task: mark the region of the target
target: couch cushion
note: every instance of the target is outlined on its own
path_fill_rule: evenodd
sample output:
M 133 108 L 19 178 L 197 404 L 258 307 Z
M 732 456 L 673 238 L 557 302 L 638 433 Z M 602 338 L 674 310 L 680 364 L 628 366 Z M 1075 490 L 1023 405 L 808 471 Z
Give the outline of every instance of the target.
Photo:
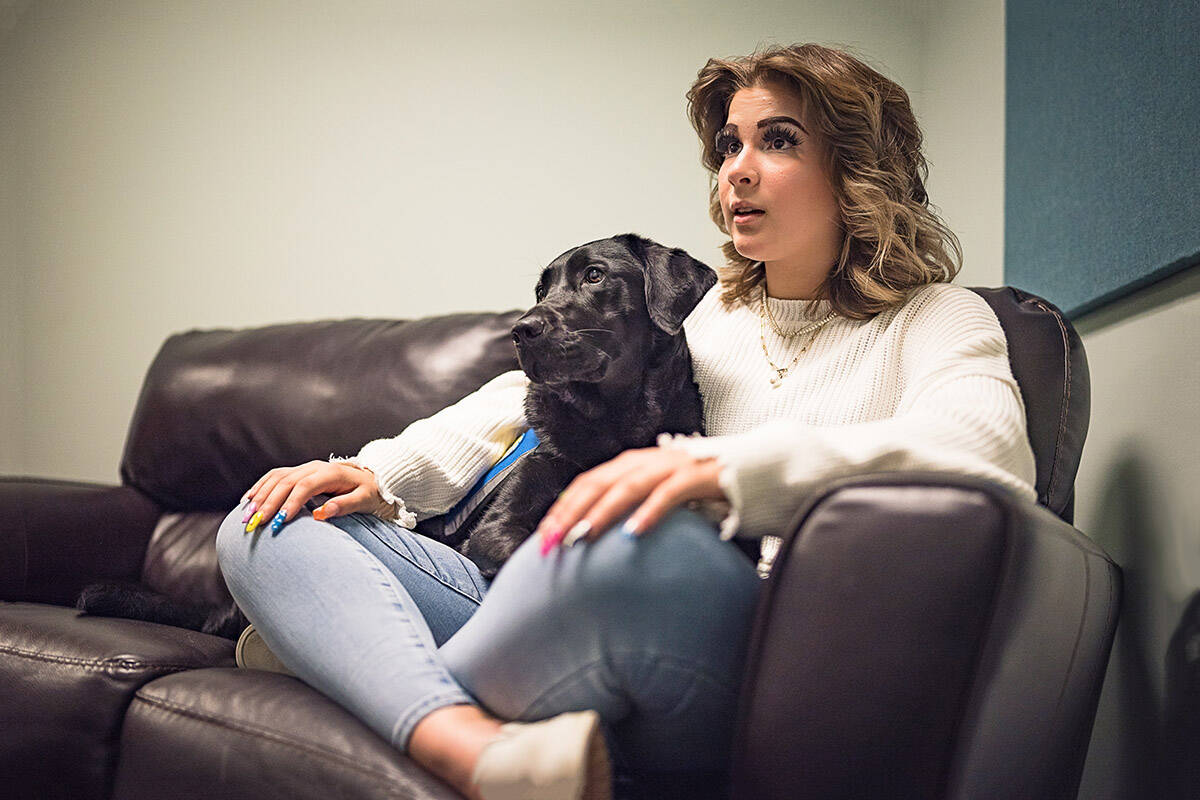
M 130 708 L 121 738 L 121 754 L 114 791 L 114 800 L 189 800 L 226 799 L 325 800 L 330 797 L 459 799 L 459 794 L 423 770 L 333 702 L 293 677 L 237 668 L 200 670 L 165 677 L 141 687 Z
M 271 468 L 354 453 L 369 440 L 399 434 L 408 424 L 453 403 L 500 373 L 518 367 L 510 329 L 521 312 L 446 315 L 407 322 L 359 319 L 275 325 L 253 329 L 194 331 L 169 337 L 151 365 L 134 412 L 121 465 L 122 479 L 172 511 L 228 511 L 257 478 Z
M 107 797 L 123 718 L 134 692 L 146 682 L 166 674 L 197 667 L 232 664 L 233 642 L 186 630 L 137 621 L 90 617 L 68 608 L 28 603 L 0 603 L 0 787 L 5 798 L 71 798 L 77 800 Z
M 233 602 L 218 566 L 215 543 L 216 533 L 227 512 L 178 512 L 163 514 L 155 528 L 147 548 L 142 573 L 142 583 L 164 594 L 189 603 L 201 603 L 217 606 Z

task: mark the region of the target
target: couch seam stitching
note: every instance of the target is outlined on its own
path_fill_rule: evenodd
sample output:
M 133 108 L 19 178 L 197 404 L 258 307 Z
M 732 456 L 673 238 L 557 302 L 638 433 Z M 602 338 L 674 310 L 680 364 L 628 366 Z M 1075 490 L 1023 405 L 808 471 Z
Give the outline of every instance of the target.
M 382 772 L 364 767 L 348 756 L 305 742 L 287 737 L 270 730 L 235 722 L 226 718 L 201 712 L 160 698 L 147 697 L 140 692 L 133 697 L 135 701 L 158 707 L 162 710 L 219 726 L 240 733 L 254 737 L 258 737 L 314 755 L 323 757 L 390 785 L 394 777 Z
M 1054 489 L 1059 470 L 1059 458 L 1062 442 L 1065 437 L 1067 409 L 1069 408 L 1071 399 L 1071 382 L 1070 343 L 1066 328 L 1061 319 L 1044 304 L 1034 299 L 1034 304 L 1054 319 L 1058 326 L 1064 348 L 1063 362 L 1065 375 L 1064 380 L 1064 402 L 1059 414 L 1058 432 L 1056 436 L 1053 462 L 1047 482 L 1047 489 L 1048 493 Z
M 60 656 L 32 651 L 8 645 L 0 645 L 0 653 L 11 654 L 45 662 L 65 664 L 101 669 L 118 668 L 122 669 L 153 668 L 168 669 L 177 671 L 197 668 L 208 664 L 196 663 L 189 664 L 150 662 L 134 658 L 124 659 L 113 657 L 108 657 L 100 659 L 88 659 L 66 656 Z M 124 666 L 121 662 L 133 662 L 136 666 Z

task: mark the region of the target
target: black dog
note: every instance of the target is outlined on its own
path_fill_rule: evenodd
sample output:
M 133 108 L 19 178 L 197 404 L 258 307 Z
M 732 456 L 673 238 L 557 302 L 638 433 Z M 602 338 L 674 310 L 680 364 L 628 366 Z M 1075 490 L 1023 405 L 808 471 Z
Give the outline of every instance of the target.
M 519 361 L 531 382 L 525 405 L 527 419 L 541 443 L 517 463 L 479 512 L 451 535 L 437 535 L 473 560 L 487 578 L 493 576 L 521 542 L 525 541 L 557 496 L 576 475 L 629 449 L 652 445 L 660 432 L 692 433 L 702 430 L 702 402 L 694 381 L 682 321 L 716 280 L 715 272 L 680 249 L 671 249 L 632 233 L 584 244 L 557 257 L 542 273 L 536 289 L 537 304 L 512 328 Z
M 702 430 L 702 409 L 681 322 L 716 280 L 715 272 L 680 249 L 670 249 L 632 233 L 584 244 L 557 257 L 542 273 L 535 291 L 538 303 L 514 325 L 513 336 L 520 364 L 532 382 L 526 398 L 526 416 L 540 443 L 516 463 L 499 484 L 463 521 L 448 531 L 445 516 L 422 521 L 416 530 L 457 548 L 477 564 L 484 575 L 491 578 L 521 542 L 527 538 L 563 488 L 578 474 L 628 449 L 652 445 L 659 432 L 691 433 Z M 215 608 L 182 604 L 137 584 L 100 583 L 85 587 L 76 607 L 91 614 L 148 620 L 236 639 L 248 622 L 234 604 Z

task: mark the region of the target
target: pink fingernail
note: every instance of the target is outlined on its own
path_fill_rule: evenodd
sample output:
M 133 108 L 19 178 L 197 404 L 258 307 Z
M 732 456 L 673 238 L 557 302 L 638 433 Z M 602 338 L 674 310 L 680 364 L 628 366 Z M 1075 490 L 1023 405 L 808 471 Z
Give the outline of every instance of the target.
M 565 535 L 565 531 L 558 530 L 542 538 L 541 555 L 545 557 L 561 542 Z
M 244 525 L 251 517 L 257 509 L 257 504 L 251 504 L 246 511 L 241 521 Z

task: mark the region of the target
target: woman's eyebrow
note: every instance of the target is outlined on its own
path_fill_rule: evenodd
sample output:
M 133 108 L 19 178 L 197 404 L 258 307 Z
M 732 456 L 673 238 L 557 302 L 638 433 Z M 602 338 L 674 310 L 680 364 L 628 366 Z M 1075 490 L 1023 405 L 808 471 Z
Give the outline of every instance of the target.
M 765 118 L 758 121 L 756 127 L 761 129 L 770 125 L 782 122 L 792 124 L 807 134 L 807 130 L 799 121 L 789 116 L 781 115 Z M 724 127 L 719 130 L 716 135 L 719 136 L 727 134 L 732 135 L 736 135 L 738 131 L 737 125 L 728 122 Z
M 789 123 L 797 127 L 806 134 L 806 129 L 800 122 L 793 118 L 788 116 L 772 116 L 774 117 L 765 118 L 757 122 L 757 127 L 760 129 L 776 123 L 784 122 Z

